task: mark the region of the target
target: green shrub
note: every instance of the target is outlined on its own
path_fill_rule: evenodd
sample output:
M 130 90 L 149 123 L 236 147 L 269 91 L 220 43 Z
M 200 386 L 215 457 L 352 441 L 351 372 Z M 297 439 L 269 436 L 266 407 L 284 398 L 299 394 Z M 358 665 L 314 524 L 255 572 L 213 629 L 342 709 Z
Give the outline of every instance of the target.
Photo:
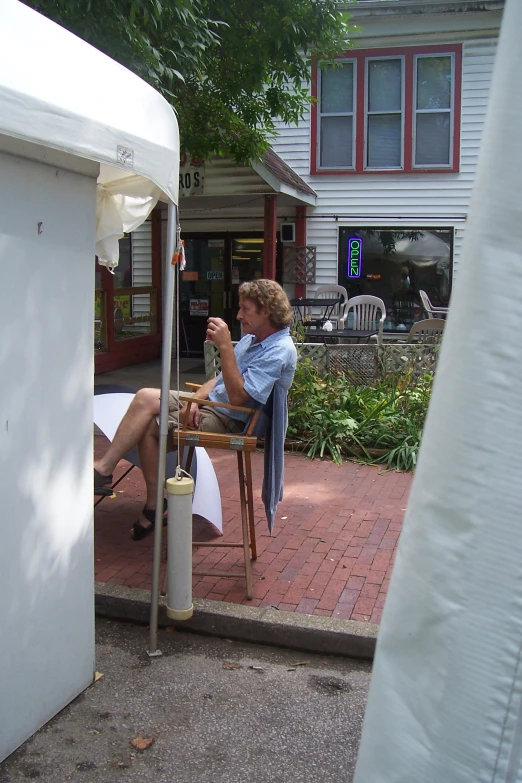
M 301 442 L 310 458 L 328 456 L 340 464 L 345 457 L 355 457 L 366 462 L 379 462 L 401 470 L 411 470 L 415 467 L 432 385 L 433 376 L 425 375 L 413 383 L 410 369 L 396 376 L 388 377 L 372 386 L 354 386 L 341 374 L 320 375 L 310 359 L 300 358 L 289 397 L 289 418 L 288 437 Z

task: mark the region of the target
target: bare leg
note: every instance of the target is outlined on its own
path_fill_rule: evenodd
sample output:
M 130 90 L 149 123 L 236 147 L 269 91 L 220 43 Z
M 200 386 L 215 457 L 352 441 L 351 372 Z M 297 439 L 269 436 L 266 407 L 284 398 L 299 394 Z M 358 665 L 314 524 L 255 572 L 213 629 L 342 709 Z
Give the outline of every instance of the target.
M 149 424 L 148 428 L 138 444 L 141 467 L 146 485 L 146 505 L 147 509 L 156 509 L 156 503 L 157 481 L 158 461 L 159 439 L 159 426 L 154 418 Z
M 135 540 L 140 540 L 150 534 L 154 528 L 154 515 L 156 510 L 157 480 L 159 453 L 159 427 L 156 418 L 152 418 L 146 431 L 138 443 L 141 469 L 146 483 L 146 503 L 141 515 L 132 527 L 131 536 Z
M 94 466 L 99 473 L 106 476 L 112 473 L 114 469 L 126 452 L 142 440 L 149 428 L 154 417 L 160 413 L 160 390 L 146 388 L 138 391 L 121 422 L 115 434 L 114 438 L 105 455 L 100 459 L 95 461 Z M 157 436 L 156 438 L 156 451 L 157 449 Z

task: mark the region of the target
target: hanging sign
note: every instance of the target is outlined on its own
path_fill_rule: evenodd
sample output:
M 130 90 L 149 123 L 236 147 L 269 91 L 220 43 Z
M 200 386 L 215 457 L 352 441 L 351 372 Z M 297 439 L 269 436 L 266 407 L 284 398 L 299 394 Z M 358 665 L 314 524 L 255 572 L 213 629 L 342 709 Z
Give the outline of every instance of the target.
M 214 270 L 212 271 L 207 271 L 207 280 L 223 280 L 224 278 L 224 272 L 221 270 Z
M 207 246 L 210 248 L 224 248 L 225 246 L 225 242 L 224 238 L 219 238 L 215 239 L 208 239 Z
M 347 278 L 360 278 L 362 271 L 362 239 L 356 237 L 352 237 L 348 239 L 347 262 Z
M 209 299 L 189 299 L 189 312 L 190 316 L 200 316 L 209 317 Z
M 179 193 L 180 197 L 203 194 L 204 181 L 205 171 L 204 162 L 193 157 L 191 158 L 185 155 L 180 159 L 179 182 Z

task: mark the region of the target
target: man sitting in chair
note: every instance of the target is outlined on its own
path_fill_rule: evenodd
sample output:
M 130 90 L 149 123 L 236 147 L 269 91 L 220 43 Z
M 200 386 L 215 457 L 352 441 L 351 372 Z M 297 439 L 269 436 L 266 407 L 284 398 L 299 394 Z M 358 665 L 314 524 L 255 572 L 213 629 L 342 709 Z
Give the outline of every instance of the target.
M 243 283 L 239 289 L 239 309 L 237 317 L 242 326 L 244 335 L 234 349 L 228 325 L 220 318 L 209 317 L 206 335 L 220 350 L 221 374 L 202 385 L 194 395 L 195 399 L 228 403 L 241 406 L 254 407 L 265 405 L 276 383 L 287 393 L 293 379 L 297 356 L 295 346 L 288 330 L 294 316 L 288 298 L 279 284 L 271 280 L 260 279 Z M 154 530 L 157 482 L 160 396 L 160 389 L 145 388 L 138 391 L 121 422 L 105 455 L 94 463 L 94 489 L 107 488 L 112 484 L 112 473 L 119 461 L 134 446 L 138 446 L 141 466 L 146 484 L 146 502 L 139 519 L 133 525 L 131 535 L 134 540 L 141 540 Z M 190 409 L 188 426 L 205 432 L 240 433 L 250 415 L 245 412 L 194 405 Z M 186 403 L 181 405 L 176 391 L 171 391 L 169 398 L 169 429 L 175 429 L 186 408 Z

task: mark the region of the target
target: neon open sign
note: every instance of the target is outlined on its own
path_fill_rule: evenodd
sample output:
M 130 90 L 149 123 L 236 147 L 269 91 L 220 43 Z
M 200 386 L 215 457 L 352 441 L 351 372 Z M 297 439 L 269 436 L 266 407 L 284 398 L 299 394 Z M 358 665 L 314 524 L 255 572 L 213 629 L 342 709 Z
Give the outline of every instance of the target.
M 357 278 L 361 277 L 362 267 L 362 239 L 355 237 L 351 237 L 348 241 L 347 266 L 347 274 L 348 278 Z

